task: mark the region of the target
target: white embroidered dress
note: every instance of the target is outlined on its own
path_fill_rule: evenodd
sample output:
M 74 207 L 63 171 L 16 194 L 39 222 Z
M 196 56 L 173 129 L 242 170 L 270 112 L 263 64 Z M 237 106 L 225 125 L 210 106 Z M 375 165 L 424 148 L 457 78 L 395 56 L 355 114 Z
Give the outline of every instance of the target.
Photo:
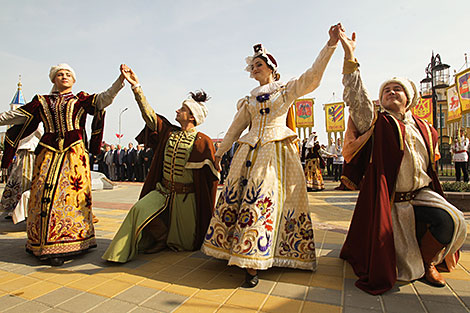
M 233 158 L 229 173 L 217 203 L 202 249 L 205 254 L 218 258 L 227 259 L 229 264 L 245 268 L 266 269 L 273 266 L 287 267 L 316 270 L 316 260 L 312 223 L 308 207 L 308 201 L 305 181 L 296 143 L 298 139 L 296 134 L 286 126 L 287 113 L 294 100 L 312 91 L 318 87 L 327 64 L 337 46 L 327 47 L 322 49 L 313 66 L 297 79 L 290 81 L 286 84 L 275 82 L 255 88 L 250 95 L 240 100 L 237 105 L 238 111 L 215 156 L 222 156 L 237 139 L 240 145 Z M 269 94 L 269 99 L 259 103 L 256 96 Z M 240 138 L 241 133 L 248 127 L 250 132 Z

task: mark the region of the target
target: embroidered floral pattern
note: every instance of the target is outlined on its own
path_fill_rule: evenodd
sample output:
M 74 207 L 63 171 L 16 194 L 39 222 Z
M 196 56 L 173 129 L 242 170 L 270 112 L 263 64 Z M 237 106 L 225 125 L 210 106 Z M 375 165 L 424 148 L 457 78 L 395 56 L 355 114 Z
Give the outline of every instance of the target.
M 237 219 L 237 215 L 236 211 L 231 209 L 230 207 L 227 207 L 224 211 L 222 215 L 222 219 L 224 223 L 227 227 L 231 227 L 232 226 L 236 223 Z
M 91 184 L 88 166 L 82 166 L 82 160 L 81 155 L 88 155 L 83 144 L 79 143 L 63 154 L 53 152 L 47 149 L 43 149 L 36 159 L 34 170 L 27 224 L 28 241 L 26 247 L 38 256 L 44 255 L 68 253 L 84 250 L 96 245 L 94 234 L 94 229 L 91 218 Z M 47 204 L 41 201 L 45 198 L 51 199 Z M 41 225 L 47 225 L 46 230 Z M 54 167 L 60 163 L 60 167 Z M 56 183 L 57 187 L 53 188 Z
M 251 213 L 249 209 L 243 209 L 240 214 L 239 221 L 240 227 L 244 228 L 248 226 L 252 226 L 253 222 L 253 216 L 252 211 Z

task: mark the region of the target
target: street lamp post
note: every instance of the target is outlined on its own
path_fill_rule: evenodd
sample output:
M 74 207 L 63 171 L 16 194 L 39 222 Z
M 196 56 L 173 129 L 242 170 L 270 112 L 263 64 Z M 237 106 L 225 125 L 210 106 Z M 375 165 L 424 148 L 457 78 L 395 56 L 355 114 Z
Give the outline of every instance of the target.
M 439 128 L 439 148 L 442 149 L 442 130 L 444 122 L 444 116 L 442 113 L 442 101 L 439 101 L 439 124 L 437 118 L 437 96 L 436 89 L 444 88 L 449 86 L 449 80 L 450 76 L 449 71 L 450 66 L 441 62 L 441 58 L 439 54 L 434 55 L 434 51 L 432 54 L 431 61 L 425 69 L 426 77 L 420 82 L 421 98 L 432 98 L 433 114 L 433 125 L 436 130 Z M 439 162 L 442 172 L 442 162 Z
M 128 110 L 127 106 L 126 108 L 122 109 L 119 115 L 119 132 L 118 130 L 119 134 L 118 143 L 121 144 L 121 139 L 122 135 L 121 130 L 121 117 L 123 113 L 127 110 Z

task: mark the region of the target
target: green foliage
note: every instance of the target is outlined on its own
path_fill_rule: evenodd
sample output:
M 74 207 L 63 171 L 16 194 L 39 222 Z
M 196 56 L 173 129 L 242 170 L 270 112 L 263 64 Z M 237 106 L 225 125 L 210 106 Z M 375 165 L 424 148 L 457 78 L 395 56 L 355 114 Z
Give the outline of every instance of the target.
M 442 185 L 443 190 L 446 191 L 465 192 L 470 192 L 470 185 L 469 183 L 461 182 L 443 182 Z

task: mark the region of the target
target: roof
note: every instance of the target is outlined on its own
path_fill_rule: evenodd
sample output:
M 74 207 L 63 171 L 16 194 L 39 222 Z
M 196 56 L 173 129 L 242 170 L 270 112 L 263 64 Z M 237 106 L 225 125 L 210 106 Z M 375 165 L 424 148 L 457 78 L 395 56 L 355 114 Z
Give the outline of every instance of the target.
M 21 87 L 22 87 L 21 81 L 19 81 L 18 84 L 18 88 L 10 104 L 21 105 L 22 105 L 26 104 L 24 98 Z

